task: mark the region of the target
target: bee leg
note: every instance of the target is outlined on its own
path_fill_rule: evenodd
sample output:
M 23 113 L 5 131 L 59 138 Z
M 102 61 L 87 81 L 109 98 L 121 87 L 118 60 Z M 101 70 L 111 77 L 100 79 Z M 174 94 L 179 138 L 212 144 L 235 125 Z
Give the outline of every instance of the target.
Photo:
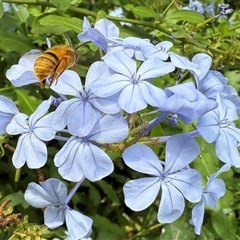
M 39 81 L 39 83 L 41 88 L 43 89 L 45 87 L 46 79 L 45 79 L 41 81 Z
M 50 87 L 54 81 L 58 79 L 57 78 L 67 69 L 67 61 L 64 59 L 62 59 L 57 65 L 55 69 L 50 77 Z

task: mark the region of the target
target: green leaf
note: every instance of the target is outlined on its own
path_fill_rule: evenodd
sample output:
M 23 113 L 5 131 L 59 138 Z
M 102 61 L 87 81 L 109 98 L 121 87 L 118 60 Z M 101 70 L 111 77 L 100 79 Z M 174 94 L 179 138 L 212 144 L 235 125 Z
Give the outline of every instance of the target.
M 99 206 L 99 205 L 101 201 L 101 197 L 99 191 L 95 188 L 93 184 L 90 184 L 89 189 L 89 197 L 95 207 Z
M 114 206 L 118 206 L 120 205 L 120 201 L 117 195 L 115 190 L 112 188 L 110 184 L 103 180 L 102 180 L 97 183 L 101 188 L 107 196 L 112 202 L 112 203 Z
M 223 209 L 215 213 L 216 212 L 213 212 L 211 220 L 212 225 L 214 229 L 220 238 L 224 240 L 227 239 L 235 239 L 234 237 L 236 233 L 237 229 L 237 224 L 236 226 L 237 221 L 234 212 L 229 208 L 225 208 L 227 209 Z
M 132 10 L 134 14 L 143 18 L 156 18 L 158 17 L 157 13 L 152 10 L 152 9 L 142 6 L 139 6 L 132 9 Z
M 8 195 L 1 199 L 1 202 L 5 202 L 4 201 L 9 199 L 12 201 L 9 204 L 14 207 L 15 206 L 16 206 L 22 203 L 23 201 L 24 203 L 24 199 L 23 194 L 22 192 L 14 192 L 16 193 L 12 193 Z
M 36 34 L 45 34 L 43 35 L 47 34 L 60 35 L 64 34 L 64 33 L 69 31 L 69 28 L 64 26 L 60 26 L 60 25 L 56 27 L 57 26 L 44 26 L 39 23 L 40 22 L 34 22 L 33 26 L 31 30 L 31 33 Z
M 226 20 L 224 21 L 225 20 L 221 20 L 218 26 L 219 29 L 221 33 L 221 36 L 224 37 L 231 36 L 232 34 L 230 31 L 228 23 Z
M 0 0 L 0 19 L 1 19 L 4 13 L 3 4 L 2 5 L 2 0 Z
M 173 28 L 173 31 L 172 29 L 171 35 L 175 38 L 182 38 L 186 36 L 186 33 L 183 27 L 176 25 L 173 26 L 172 24 Z
M 51 3 L 60 10 L 64 10 L 63 11 L 68 9 L 70 6 L 70 0 L 50 0 Z
M 164 227 L 165 231 L 161 234 L 161 240 L 167 240 L 171 239 L 178 240 L 185 240 L 194 239 L 195 237 L 195 233 L 194 235 L 193 229 L 189 224 L 190 213 L 186 208 L 182 216 L 177 220 L 169 224 L 164 225 Z
M 166 16 L 165 20 L 170 20 L 185 21 L 193 23 L 200 23 L 204 22 L 204 17 L 200 14 L 196 12 L 187 10 L 178 10 L 180 11 L 176 11 Z
M 98 235 L 97 236 L 96 240 L 100 240 L 107 239 L 105 240 L 116 239 L 122 239 L 124 238 L 119 238 L 119 236 L 115 234 L 101 229 Z
M 95 22 L 96 22 L 101 19 L 108 17 L 107 16 L 106 12 L 102 10 L 101 10 L 97 12 L 97 16 L 95 20 Z
M 12 15 L 11 13 L 7 12 L 5 12 L 4 15 L 4 17 L 0 20 L 1 30 L 8 30 L 13 31 L 17 28 L 19 28 L 21 23 L 17 17 Z
M 14 11 L 14 15 L 22 22 L 26 22 L 28 17 L 29 17 L 29 13 L 28 9 L 24 6 L 22 5 L 18 5 L 18 11 Z
M 30 95 L 22 90 L 18 90 L 16 89 L 15 91 L 17 95 L 17 102 L 21 112 L 23 112 L 28 115 L 30 115 L 35 111 L 39 104 L 39 101 L 34 97 Z
M 226 207 L 230 206 L 230 204 L 234 203 L 234 199 L 233 192 L 227 190 L 223 197 L 222 196 L 219 200 L 219 203 L 222 209 L 223 208 L 228 208 Z M 236 184 L 238 184 L 237 182 Z
M 219 166 L 219 161 L 215 154 L 215 149 L 213 145 L 206 142 L 202 139 L 198 139 L 198 142 L 201 147 L 201 152 L 198 158 L 197 158 L 193 161 L 193 165 L 195 169 L 199 171 L 202 175 L 205 182 L 203 183 L 206 183 L 207 179 L 207 177 L 209 177 L 218 170 Z
M 204 225 L 201 230 L 201 232 L 200 237 L 199 235 L 197 239 L 200 240 L 214 240 L 216 239 L 214 235 L 210 229 Z
M 25 53 L 31 50 L 33 47 L 28 37 L 24 35 L 21 33 L 13 32 L 4 30 L 0 30 L 0 34 L 1 38 L 0 43 L 0 49 L 6 52 L 10 52 L 14 51 L 22 53 Z
M 64 27 L 77 33 L 81 32 L 82 30 L 82 25 L 83 21 L 77 18 L 73 17 L 65 17 L 53 15 L 48 15 L 48 16 L 41 18 L 39 21 L 42 26 L 52 26 L 56 28 L 60 27 Z
M 96 216 L 91 216 L 91 218 L 92 218 L 94 222 L 94 226 L 97 228 L 101 229 L 102 230 L 106 230 L 112 233 L 119 234 L 124 234 L 123 230 L 116 224 L 111 222 L 108 218 L 98 215 L 94 215 Z

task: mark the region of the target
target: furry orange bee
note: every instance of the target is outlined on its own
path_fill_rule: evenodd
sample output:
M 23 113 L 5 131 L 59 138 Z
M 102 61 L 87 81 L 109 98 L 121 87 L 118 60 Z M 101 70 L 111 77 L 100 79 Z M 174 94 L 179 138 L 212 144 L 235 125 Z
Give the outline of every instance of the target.
M 37 58 L 34 64 L 34 72 L 41 85 L 41 88 L 44 88 L 46 81 L 48 77 L 50 81 L 50 87 L 54 81 L 57 80 L 60 75 L 67 69 L 72 66 L 76 63 L 78 59 L 77 54 L 74 49 L 66 45 L 58 45 L 53 47 L 52 47 L 47 50 Z

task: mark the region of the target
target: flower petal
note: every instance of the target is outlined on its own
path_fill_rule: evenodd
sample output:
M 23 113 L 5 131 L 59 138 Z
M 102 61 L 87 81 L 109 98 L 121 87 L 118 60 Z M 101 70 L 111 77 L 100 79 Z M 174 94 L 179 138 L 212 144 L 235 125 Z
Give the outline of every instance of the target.
M 140 67 L 137 72 L 137 76 L 139 76 L 139 80 L 142 80 L 149 79 L 162 76 L 171 72 L 174 71 L 175 67 L 174 66 L 171 62 L 165 62 L 157 58 L 151 58 L 146 60 L 145 60 Z
M 153 203 L 157 196 L 159 192 L 160 188 L 160 182 L 158 177 L 149 177 L 145 178 L 141 178 L 136 180 L 131 180 L 124 184 L 123 189 L 124 194 L 125 198 L 125 204 L 130 208 L 135 211 L 140 211 L 145 209 L 151 205 Z
M 37 108 L 34 112 L 29 118 L 29 126 L 32 128 L 34 128 L 34 126 L 39 119 L 46 114 L 49 109 L 51 104 L 54 99 L 54 97 L 50 96 L 48 100 L 43 101 Z
M 128 56 L 125 52 L 121 51 L 115 51 L 113 52 L 108 54 L 104 57 L 103 58 L 106 64 L 112 69 L 116 72 L 121 74 L 129 78 L 131 78 L 134 76 L 136 69 L 136 62 Z
M 95 24 L 94 28 L 96 29 L 104 35 L 107 39 L 111 39 L 118 38 L 119 34 L 119 30 L 117 26 L 111 21 L 107 19 L 99 19 Z
M 194 226 L 194 232 L 199 235 L 200 235 L 202 225 L 203 221 L 204 213 L 204 205 L 205 207 L 204 201 L 201 201 L 201 202 L 195 205 L 192 210 L 192 217 L 190 221 L 190 224 Z
M 85 177 L 91 181 L 97 181 L 111 174 L 114 168 L 113 162 L 112 161 L 108 155 L 102 150 L 98 147 L 90 143 L 87 144 L 86 143 L 82 150 L 82 154 L 81 159 L 82 167 Z
M 58 167 L 59 174 L 65 179 L 71 181 L 76 182 L 81 180 L 83 176 L 83 173 L 81 164 L 81 160 L 83 156 L 83 145 L 79 139 L 75 137 L 71 137 L 65 144 L 57 154 L 55 155 L 54 159 L 54 163 L 56 167 Z
M 56 92 L 62 94 L 69 95 L 77 97 L 78 97 L 81 95 L 79 94 L 83 92 L 83 89 L 80 77 L 79 76 L 77 73 L 71 70 L 66 70 L 59 76 L 56 82 L 51 85 L 51 89 Z
M 119 74 L 114 74 L 109 77 L 104 77 L 96 80 L 92 82 L 90 87 L 93 93 L 100 97 L 108 97 L 113 95 L 117 93 L 127 86 L 132 84 L 129 78 L 123 75 Z
M 41 186 L 33 182 L 31 183 L 29 183 L 24 195 L 24 200 L 32 206 L 38 208 L 44 208 L 48 206 L 55 205 L 59 203 L 57 199 L 56 198 L 52 198 Z
M 93 222 L 92 219 L 82 214 L 81 213 L 70 208 L 67 208 L 65 214 L 67 228 L 71 236 L 75 238 L 76 239 L 81 239 L 87 235 L 91 231 L 91 227 Z
M 193 202 L 197 202 L 201 199 L 202 193 L 201 175 L 200 174 L 199 172 L 193 169 L 186 169 L 188 170 L 183 170 L 179 172 L 176 172 L 172 174 L 170 174 L 169 173 L 168 178 L 172 180 L 170 180 L 172 185 L 174 185 L 183 195 L 188 201 Z
M 13 117 L 11 121 L 7 126 L 6 131 L 8 134 L 15 135 L 24 133 L 28 133 L 30 130 L 28 124 L 28 117 L 27 115 L 22 113 L 18 113 Z
M 170 223 L 178 219 L 182 214 L 184 210 L 185 204 L 183 196 L 179 190 L 174 186 L 170 184 L 164 184 L 164 183 L 160 186 L 162 186 L 162 194 L 159 208 L 158 213 L 158 221 L 161 223 Z
M 134 113 L 141 110 L 146 108 L 147 107 L 147 103 L 144 98 L 142 94 L 138 85 L 134 84 L 130 84 L 124 88 L 123 89 L 119 95 L 118 104 L 119 107 L 124 110 L 128 113 Z
M 36 123 L 33 131 L 36 136 L 40 139 L 44 141 L 48 141 L 52 140 L 55 136 L 56 132 L 52 126 L 52 118 L 54 113 L 52 111 L 51 113 L 46 115 L 43 117 Z
M 160 107 L 161 106 L 166 102 L 167 98 L 166 94 L 165 93 L 162 89 L 158 88 L 146 81 L 142 81 L 139 83 L 139 87 L 142 95 L 144 99 L 148 104 L 152 106 L 156 106 Z
M 11 82 L 15 87 L 18 87 L 38 82 L 38 81 L 33 71 L 33 66 L 36 59 L 40 56 L 41 52 L 38 50 L 31 50 L 31 51 L 27 53 L 20 59 L 18 64 L 14 65 L 6 72 L 6 76 Z
M 196 141 L 191 137 L 187 135 L 180 134 L 172 137 L 167 141 L 166 148 L 166 159 L 164 171 L 166 173 L 171 173 L 180 170 L 186 166 L 191 162 L 199 155 L 200 151 L 199 147 Z
M 40 182 L 40 184 L 42 187 L 51 198 L 56 199 L 56 202 L 60 203 L 64 203 L 65 200 L 67 195 L 67 188 L 65 184 L 59 180 L 54 178 L 50 178 L 43 182 Z
M 77 106 L 76 104 L 76 108 L 77 112 L 76 111 L 70 115 L 68 122 L 68 129 L 71 134 L 79 136 L 79 137 L 86 136 L 91 132 L 94 126 L 102 116 L 102 112 L 95 108 L 88 102 L 80 102 L 79 100 L 79 105 Z
M 97 142 L 112 143 L 120 142 L 126 138 L 128 134 L 128 125 L 126 121 L 120 113 L 118 114 L 110 115 L 106 115 L 97 122 L 88 137 L 89 140 L 92 140 Z
M 52 125 L 56 130 L 60 131 L 64 129 L 68 123 L 69 119 L 73 113 L 75 116 L 76 110 L 81 103 L 82 105 L 82 100 L 77 98 L 73 98 L 73 99 L 68 100 L 61 103 L 54 112 L 52 120 Z
M 36 138 L 34 134 L 30 134 L 26 133 L 28 134 L 24 134 L 19 137 L 16 149 L 13 154 L 12 160 L 15 167 L 18 168 L 22 167 L 26 161 L 28 167 L 32 169 L 40 168 L 44 166 L 47 160 L 47 150 L 46 146 L 42 141 L 37 138 Z
M 44 211 L 44 224 L 50 229 L 54 229 L 62 225 L 63 225 L 64 221 L 64 214 L 63 210 L 59 207 L 52 206 L 48 206 Z
M 129 147 L 125 149 L 122 155 L 124 160 L 125 164 L 134 170 L 143 173 L 155 176 L 160 176 L 160 175 L 163 171 L 162 165 L 161 164 L 158 158 L 154 152 L 153 153 L 152 149 L 142 144 L 134 144 Z

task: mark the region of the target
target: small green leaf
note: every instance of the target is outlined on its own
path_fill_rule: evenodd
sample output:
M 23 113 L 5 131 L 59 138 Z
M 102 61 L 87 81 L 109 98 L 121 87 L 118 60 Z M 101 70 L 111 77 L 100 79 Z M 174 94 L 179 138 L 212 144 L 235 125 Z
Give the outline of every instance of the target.
M 171 35 L 175 38 L 182 38 L 186 36 L 186 32 L 185 32 L 184 28 L 176 24 L 169 24 L 169 27 L 173 28 L 172 29 Z
M 94 222 L 94 226 L 102 230 L 106 230 L 113 233 L 118 234 L 123 234 L 123 230 L 116 224 L 111 222 L 108 218 L 107 218 L 99 215 L 95 215 L 90 217 L 92 218 Z
M 23 194 L 22 192 L 14 192 L 16 193 L 12 193 L 8 195 L 1 199 L 1 202 L 5 202 L 4 201 L 9 199 L 12 201 L 8 204 L 14 207 L 22 203 L 23 201 L 24 203 L 24 199 Z
M 7 12 L 6 13 L 5 11 L 4 16 L 1 20 L 1 30 L 7 30 L 14 31 L 15 29 L 20 27 L 21 23 L 17 17 L 12 15 L 11 13 Z
M 17 95 L 17 102 L 21 112 L 23 112 L 28 115 L 30 115 L 35 111 L 39 104 L 39 101 L 34 97 L 30 95 L 22 90 L 18 90 L 16 89 L 15 91 Z
M 105 240 L 116 239 L 122 239 L 124 238 L 121 238 L 120 237 L 120 236 L 111 232 L 104 230 L 101 229 L 99 232 L 99 234 L 97 236 L 96 240 L 100 240 L 107 239 Z M 122 237 L 122 235 L 121 233 L 121 237 Z M 125 239 L 126 239 L 125 237 L 124 240 Z
M 185 240 L 194 239 L 195 237 L 195 235 L 192 228 L 190 226 L 188 222 L 189 222 L 190 214 L 189 210 L 185 209 L 185 210 L 182 216 L 177 220 L 169 224 L 164 225 L 164 227 L 165 231 L 161 234 L 161 240 L 167 240 L 171 239 L 178 240 Z
M 35 22 L 33 25 L 32 30 L 31 28 L 31 33 L 36 34 L 47 34 L 60 35 L 64 34 L 64 33 L 69 31 L 69 28 L 64 26 L 44 26 L 39 23 L 40 22 Z
M 97 183 L 101 188 L 107 196 L 112 202 L 113 205 L 114 203 L 114 206 L 118 206 L 120 205 L 120 201 L 117 195 L 115 190 L 112 188 L 110 184 L 103 180 L 102 180 Z
M 63 11 L 67 10 L 70 6 L 70 0 L 50 0 L 51 3 L 60 10 L 64 10 Z
M 108 17 L 107 16 L 106 12 L 102 10 L 101 10 L 97 12 L 97 16 L 95 20 L 95 22 L 96 22 L 101 19 Z
M 0 30 L 0 34 L 1 38 L 0 43 L 0 49 L 1 49 L 6 52 L 10 52 L 14 51 L 22 53 L 25 53 L 32 49 L 32 45 L 28 37 L 24 35 L 21 33 L 13 32 L 4 30 Z
M 2 5 L 2 0 L 0 0 L 0 19 L 1 19 L 4 13 L 3 4 Z
M 28 17 L 29 17 L 29 13 L 28 9 L 24 6 L 22 5 L 18 5 L 18 11 L 14 11 L 14 15 L 22 22 L 26 22 Z
M 166 16 L 165 20 L 170 20 L 185 21 L 193 23 L 200 23 L 204 22 L 204 17 L 200 14 L 196 12 L 187 10 L 178 10 L 180 11 L 176 11 Z
M 53 15 L 49 15 L 40 19 L 39 20 L 40 24 L 43 26 L 52 26 L 56 28 L 60 27 L 64 27 L 77 33 L 81 32 L 82 30 L 82 20 L 79 19 L 74 17 L 65 17 Z
M 99 192 L 94 186 L 94 185 L 91 184 L 89 188 L 89 197 L 91 200 L 94 206 L 97 206 L 95 207 L 99 206 L 99 205 L 101 201 L 100 193 Z
M 236 226 L 237 221 L 235 215 L 235 213 L 229 208 L 224 208 L 226 209 L 221 209 L 221 210 L 217 212 L 213 212 L 211 220 L 212 225 L 214 229 L 220 238 L 224 240 L 225 239 L 235 239 L 234 237 L 236 233 L 237 229 L 237 224 Z
M 151 9 L 143 6 L 139 6 L 132 9 L 132 11 L 138 16 L 144 18 L 156 18 L 158 17 L 157 13 L 156 13 Z
M 156 18 L 158 17 L 157 13 L 152 10 L 152 9 L 142 6 L 139 6 L 132 9 L 132 10 L 134 14 L 143 18 Z

